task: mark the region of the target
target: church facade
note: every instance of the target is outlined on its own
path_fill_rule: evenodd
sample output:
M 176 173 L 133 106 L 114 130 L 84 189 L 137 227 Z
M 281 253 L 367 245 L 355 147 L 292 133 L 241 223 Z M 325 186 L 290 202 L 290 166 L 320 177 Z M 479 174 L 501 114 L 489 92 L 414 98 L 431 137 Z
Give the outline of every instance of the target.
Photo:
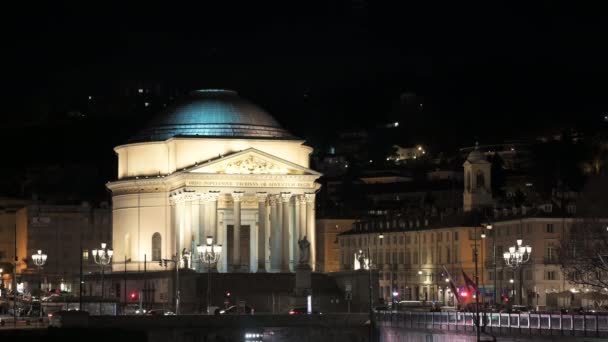
M 218 272 L 293 272 L 300 258 L 298 242 L 306 239 L 310 244 L 310 256 L 305 256 L 312 268 L 316 268 L 315 205 L 315 193 L 320 188 L 316 180 L 322 175 L 309 168 L 309 156 L 313 149 L 284 129 L 266 112 L 231 91 L 223 90 L 200 90 L 192 93 L 165 111 L 126 144 L 115 148 L 118 158 L 118 179 L 106 185 L 112 191 L 113 209 L 113 271 L 165 270 L 158 262 L 163 259 L 175 259 L 180 266 L 202 272 L 207 270 L 205 264 L 199 261 L 195 246 L 205 244 L 206 237 L 211 236 L 215 242 L 222 245 L 221 255 L 216 267 Z

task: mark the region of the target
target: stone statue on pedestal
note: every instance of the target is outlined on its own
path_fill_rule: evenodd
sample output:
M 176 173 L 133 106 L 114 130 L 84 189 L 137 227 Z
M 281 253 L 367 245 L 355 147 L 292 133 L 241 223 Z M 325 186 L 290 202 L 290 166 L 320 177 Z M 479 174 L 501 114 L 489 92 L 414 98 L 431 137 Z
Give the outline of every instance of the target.
M 309 243 L 306 236 L 304 236 L 302 240 L 298 241 L 299 249 L 299 264 L 308 264 L 310 261 L 310 241 Z

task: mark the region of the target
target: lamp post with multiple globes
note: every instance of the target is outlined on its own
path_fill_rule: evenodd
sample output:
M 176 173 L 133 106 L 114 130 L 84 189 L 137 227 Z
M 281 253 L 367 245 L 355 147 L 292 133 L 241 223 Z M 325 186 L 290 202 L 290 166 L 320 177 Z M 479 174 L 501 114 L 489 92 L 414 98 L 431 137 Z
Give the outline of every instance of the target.
M 373 335 L 374 310 L 373 309 L 373 300 L 372 269 L 372 263 L 370 251 L 371 237 L 367 244 L 367 265 L 365 265 L 365 255 L 362 249 L 357 252 L 356 257 L 357 259 L 363 261 L 363 266 L 362 264 L 360 270 L 365 270 L 366 266 L 368 271 L 368 281 L 369 307 L 369 311 L 370 325 L 368 330 L 369 334 L 369 341 L 372 341 Z
M 37 253 L 32 255 L 32 260 L 37 267 L 38 268 L 39 278 L 39 286 L 40 292 L 42 295 L 42 268 L 45 264 L 47 259 L 47 255 L 42 253 L 42 250 L 38 250 Z M 40 298 L 40 317 L 42 317 L 42 301 Z
M 207 288 L 207 314 L 211 314 L 210 309 L 211 311 L 210 301 L 211 303 L 211 270 L 212 264 L 217 263 L 221 254 L 222 249 L 222 245 L 218 244 L 214 244 L 213 237 L 208 235 L 206 239 L 206 244 L 202 246 L 200 245 L 197 246 L 198 257 L 201 262 L 207 263 L 208 267 Z
M 513 274 L 515 278 L 516 270 L 520 268 L 524 264 L 529 261 L 532 249 L 529 245 L 522 246 L 522 239 L 519 239 L 516 241 L 518 245 L 509 247 L 508 251 L 503 253 L 504 263 L 509 267 L 513 269 Z M 522 298 L 523 277 L 520 274 L 519 285 L 519 303 L 521 306 Z M 515 298 L 515 294 L 513 297 Z
M 113 250 L 107 247 L 107 243 L 101 243 L 101 249 L 92 249 L 92 253 L 95 263 L 101 267 L 101 302 L 104 298 L 104 272 L 105 266 L 108 266 L 111 262 L 113 254 Z M 100 301 L 100 316 L 102 313 L 102 304 Z

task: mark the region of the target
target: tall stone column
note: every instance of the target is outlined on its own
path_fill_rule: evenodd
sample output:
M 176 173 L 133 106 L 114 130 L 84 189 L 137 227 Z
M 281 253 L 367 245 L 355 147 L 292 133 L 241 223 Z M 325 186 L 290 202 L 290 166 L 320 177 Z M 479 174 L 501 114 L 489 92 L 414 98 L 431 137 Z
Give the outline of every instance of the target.
M 303 195 L 299 195 L 297 199 L 298 199 L 299 213 L 300 213 L 299 218 L 299 240 L 303 239 L 307 235 L 306 208 L 306 197 Z
M 258 202 L 258 215 L 257 219 L 258 223 L 258 232 L 257 241 L 258 245 L 257 256 L 257 272 L 266 272 L 266 244 L 267 240 L 266 233 L 266 205 L 267 193 L 263 192 L 258 192 L 256 195 Z
M 177 208 L 175 198 L 170 195 L 169 200 L 170 210 L 169 229 L 166 235 L 166 245 L 163 258 L 170 258 L 175 255 L 178 248 L 177 229 L 178 225 L 177 216 Z M 129 256 L 127 251 L 125 251 L 127 257 Z
M 315 220 L 315 193 L 309 193 L 305 194 L 306 200 L 306 213 L 307 233 L 308 239 L 310 243 L 310 266 L 314 272 L 316 268 L 316 243 Z
M 294 272 L 299 259 L 299 249 L 298 245 L 299 229 L 299 205 L 297 196 L 293 196 L 289 203 L 290 221 L 290 231 L 291 239 L 290 237 L 291 247 L 291 252 L 290 271 Z
M 276 195 L 269 196 L 269 198 L 271 213 L 270 223 L 271 227 L 271 236 L 270 234 L 271 248 L 270 254 L 271 260 L 271 269 L 274 273 L 280 271 L 281 263 L 281 254 L 282 256 L 281 247 L 282 237 L 281 226 L 279 222 L 279 214 L 278 205 L 279 201 Z
M 207 194 L 208 212 L 208 222 L 209 228 L 207 234 L 214 237 L 215 241 L 219 241 L 218 238 L 219 236 L 217 215 L 218 199 L 220 192 L 218 191 L 211 191 Z
M 207 232 L 208 227 L 207 220 L 207 208 L 208 210 L 207 203 L 208 199 L 207 194 L 200 194 L 199 209 L 199 222 L 198 239 L 197 244 L 203 244 L 205 240 Z
M 264 251 L 266 268 L 267 272 L 272 270 L 270 262 L 271 237 L 271 230 L 272 230 L 270 218 L 271 207 L 270 204 L 270 196 L 268 196 L 265 205 L 266 214 L 264 218 L 265 222 L 265 251 Z
M 281 193 L 282 211 L 282 249 L 282 253 L 281 272 L 289 272 L 290 254 L 290 242 L 289 238 L 290 234 L 290 225 L 289 204 L 291 196 L 291 193 L 283 192 L 285 193 Z
M 221 244 L 223 247 L 221 253 L 220 259 L 218 263 L 218 272 L 226 273 L 228 269 L 229 255 L 227 239 L 227 231 L 224 226 L 224 212 L 220 211 L 217 216 L 218 224 L 217 230 L 218 240 L 218 244 Z
M 244 192 L 233 192 L 232 196 L 233 202 L 233 215 L 234 219 L 233 232 L 233 242 L 232 246 L 233 254 L 233 271 L 240 271 L 241 266 L 240 243 L 241 221 L 241 200 Z
M 183 249 L 186 246 L 185 241 L 185 234 L 186 236 L 185 226 L 186 222 L 185 217 L 185 203 L 184 199 L 181 195 L 178 200 L 177 207 L 178 205 L 177 212 L 177 217 L 179 224 L 179 237 L 178 242 L 179 240 L 178 248 L 177 252 L 179 257 L 181 258 Z

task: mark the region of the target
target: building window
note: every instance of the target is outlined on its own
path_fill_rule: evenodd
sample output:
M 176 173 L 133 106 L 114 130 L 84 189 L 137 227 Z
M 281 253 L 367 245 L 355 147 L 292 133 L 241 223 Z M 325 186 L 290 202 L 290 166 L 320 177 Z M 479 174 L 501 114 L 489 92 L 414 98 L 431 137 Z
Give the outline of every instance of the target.
M 400 235 L 399 240 L 399 244 L 402 245 L 403 245 L 404 240 L 402 235 L 401 237 Z
M 547 271 L 545 274 L 545 280 L 557 280 L 557 276 L 556 271 Z
M 545 254 L 546 262 L 552 263 L 553 262 L 557 261 L 557 248 L 554 243 L 551 242 L 547 244 L 545 248 Z
M 157 232 L 153 234 L 152 239 L 152 261 L 160 261 L 161 259 L 161 249 L 162 239 L 160 233 Z
M 554 225 L 551 223 L 546 225 L 546 233 L 554 233 Z
M 454 236 L 453 240 L 456 241 L 460 240 L 459 239 L 459 232 L 455 231 L 457 232 L 454 232 Z
M 83 262 L 84 261 L 88 261 L 89 257 L 89 253 L 88 249 L 84 249 L 82 253 Z
M 532 270 L 526 270 L 524 274 L 524 279 L 527 280 L 533 280 L 533 274 Z

